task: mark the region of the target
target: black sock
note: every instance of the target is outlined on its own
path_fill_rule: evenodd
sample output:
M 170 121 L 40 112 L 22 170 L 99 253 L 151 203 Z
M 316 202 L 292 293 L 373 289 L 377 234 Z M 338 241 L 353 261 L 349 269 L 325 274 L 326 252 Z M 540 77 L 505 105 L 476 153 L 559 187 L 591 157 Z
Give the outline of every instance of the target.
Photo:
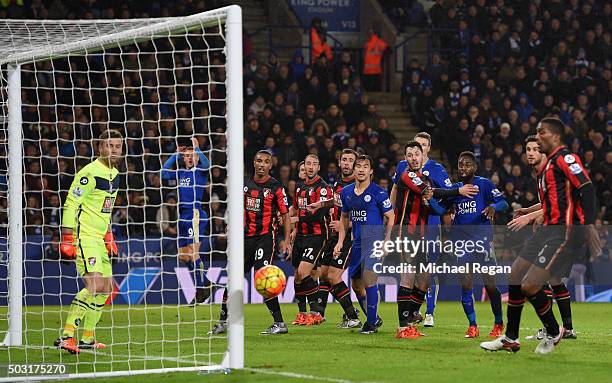
M 547 296 L 543 289 L 540 289 L 536 294 L 529 297 L 528 298 L 531 303 L 536 311 L 537 314 L 544 326 L 548 335 L 553 336 L 557 336 L 559 333 L 559 326 L 557 321 L 552 310 L 552 301 Z
M 305 295 L 310 307 L 310 312 L 317 312 L 321 313 L 321 310 L 318 304 L 317 297 L 319 289 L 318 283 L 309 275 L 301 281 L 300 286 L 303 295 Z
M 497 324 L 503 324 L 503 312 L 501 298 L 501 292 L 496 288 L 492 290 L 487 290 L 487 294 L 489 298 L 492 311 L 494 315 L 496 325 Z
M 347 318 L 352 319 L 357 319 L 358 317 L 357 312 L 354 307 L 352 303 L 350 295 L 350 291 L 346 284 L 342 281 L 332 286 L 331 292 L 334 297 L 340 304 L 346 314 Z
M 296 297 L 299 312 L 303 313 L 307 312 L 306 301 L 306 296 L 301 293 L 301 284 L 299 284 L 294 281 L 295 299 Z
M 552 286 L 553 293 L 562 319 L 564 329 L 570 330 L 573 329 L 572 322 L 571 303 L 571 298 L 570 293 L 564 283 L 559 284 L 561 285 Z
M 274 297 L 265 301 L 265 303 L 267 307 L 272 315 L 274 322 L 284 322 L 278 299 L 278 297 Z
M 328 300 L 328 296 L 331 288 L 331 283 L 327 280 L 320 279 L 319 282 L 318 303 L 321 310 L 321 313 L 324 317 L 324 315 Z
M 227 306 L 227 289 L 225 289 L 223 295 L 221 308 L 220 317 L 220 321 L 226 321 L 228 313 L 226 312 L 228 311 Z
M 513 340 L 517 340 L 519 336 L 519 330 L 521 315 L 525 301 L 525 298 L 523 294 L 519 285 L 509 285 L 508 287 L 509 291 L 507 313 L 507 326 L 505 336 Z
M 425 298 L 426 292 L 421 290 L 416 287 L 414 287 L 410 296 L 408 310 L 410 314 L 409 323 L 414 321 L 414 315 L 419 311 L 422 304 Z
M 408 288 L 409 287 L 400 286 L 397 293 L 397 299 L 398 319 L 400 327 L 405 327 L 408 325 L 410 316 L 410 301 L 412 293 L 412 289 Z
M 553 292 L 551 286 L 548 284 L 544 284 L 542 288 L 547 296 L 548 297 L 551 299 L 553 299 Z

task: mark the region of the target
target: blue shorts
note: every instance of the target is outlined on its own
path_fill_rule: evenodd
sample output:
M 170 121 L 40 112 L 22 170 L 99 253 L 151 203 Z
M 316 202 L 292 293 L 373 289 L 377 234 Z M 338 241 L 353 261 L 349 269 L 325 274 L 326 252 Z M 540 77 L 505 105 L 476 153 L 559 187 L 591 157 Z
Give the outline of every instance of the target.
M 349 277 L 357 279 L 361 278 L 362 272 L 367 270 L 372 271 L 374 270 L 374 265 L 383 261 L 381 258 L 375 256 L 372 248 L 362 251 L 361 246 L 353 244 L 351 251 L 349 265 Z
M 178 248 L 182 248 L 196 242 L 195 231 L 197 230 L 199 231 L 197 239 L 197 242 L 204 242 L 205 230 L 209 220 L 206 212 L 200 210 L 199 215 L 200 215 L 198 223 L 199 229 L 194 229 L 194 222 L 192 218 L 185 219 L 181 218 L 179 219 L 178 228 Z

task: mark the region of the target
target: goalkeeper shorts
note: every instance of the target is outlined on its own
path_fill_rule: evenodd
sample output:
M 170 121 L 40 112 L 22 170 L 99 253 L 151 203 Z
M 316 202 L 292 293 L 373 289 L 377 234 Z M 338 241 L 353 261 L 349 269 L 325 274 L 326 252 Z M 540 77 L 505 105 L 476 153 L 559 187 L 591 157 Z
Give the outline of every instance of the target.
M 100 273 L 104 277 L 112 277 L 112 266 L 104 240 L 88 239 L 79 239 L 77 246 L 77 252 L 76 265 L 79 275 L 82 276 L 88 273 Z

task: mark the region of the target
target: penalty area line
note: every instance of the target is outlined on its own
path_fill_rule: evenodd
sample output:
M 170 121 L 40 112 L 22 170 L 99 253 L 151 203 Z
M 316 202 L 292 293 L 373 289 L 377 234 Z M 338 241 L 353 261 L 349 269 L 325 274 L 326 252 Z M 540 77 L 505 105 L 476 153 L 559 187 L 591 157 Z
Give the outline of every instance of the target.
M 288 372 L 284 372 L 264 369 L 260 368 L 252 368 L 246 367 L 242 370 L 258 373 L 270 375 L 283 376 L 285 377 L 302 379 L 314 381 L 320 381 L 338 383 L 377 383 L 375 382 L 360 382 L 342 379 L 304 374 Z

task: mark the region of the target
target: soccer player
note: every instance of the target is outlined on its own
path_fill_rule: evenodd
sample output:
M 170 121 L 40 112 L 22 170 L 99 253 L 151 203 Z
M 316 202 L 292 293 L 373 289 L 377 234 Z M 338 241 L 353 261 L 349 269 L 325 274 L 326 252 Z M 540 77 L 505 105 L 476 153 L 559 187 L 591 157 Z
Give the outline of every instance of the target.
M 544 285 L 545 292 L 556 300 L 557 304 L 565 331 L 563 339 L 577 339 L 577 332 L 573 329 L 570 293 L 562 279 L 552 276 L 549 284 Z M 508 225 L 511 230 L 516 231 L 520 229 L 534 221 L 543 217 L 543 211 L 540 203 L 533 205 L 533 206 L 516 210 L 514 218 Z M 528 164 L 533 167 L 535 174 L 546 162 L 546 155 L 541 152 L 535 135 L 527 137 L 525 144 Z M 545 328 L 540 328 L 535 335 L 525 337 L 528 340 L 542 340 L 546 335 Z
M 293 212 L 298 215 L 296 234 L 291 255 L 293 264 L 297 271 L 294 278 L 294 285 L 296 297 L 305 296 L 310 308 L 310 313 L 306 314 L 302 311 L 303 307 L 299 307 L 300 311 L 298 315 L 303 321 L 297 324 L 316 325 L 321 324 L 324 320 L 321 309 L 318 303 L 319 284 L 311 274 L 321 258 L 329 238 L 329 224 L 330 218 L 327 209 L 317 209 L 314 213 L 307 207 L 315 203 L 333 198 L 333 191 L 328 185 L 318 174 L 320 167 L 318 155 L 308 154 L 304 161 L 306 180 L 296 188 L 296 194 L 293 204 Z M 300 297 L 297 302 L 300 304 Z
M 79 354 L 81 349 L 105 349 L 106 345 L 94 339 L 95 328 L 100 318 L 106 301 L 113 288 L 112 281 L 112 269 L 110 257 L 119 255 L 110 224 L 112 212 L 120 182 L 117 167 L 123 157 L 123 137 L 118 131 L 106 130 L 100 135 L 98 144 L 99 158 L 82 168 L 75 176 L 67 195 L 63 210 L 60 252 L 66 258 L 75 259 L 77 270 L 85 285 L 75 296 L 70 307 L 61 337 L 56 340 L 54 345 L 73 354 Z M 78 345 L 75 336 L 75 331 L 82 323 L 83 331 Z
M 269 175 L 272 165 L 272 153 L 263 150 L 256 153 L 253 163 L 254 167 L 254 175 L 244 178 L 244 233 L 245 237 L 244 248 L 244 274 L 249 273 L 252 268 L 256 271 L 263 267 L 272 263 L 276 248 L 276 238 L 277 216 L 280 212 L 284 233 L 284 238 L 289 238 L 291 227 L 288 212 L 288 202 L 285 188 L 279 181 Z M 288 333 L 288 329 L 283 319 L 278 297 L 273 297 L 264 301 L 274 320 L 269 328 L 261 332 L 262 335 L 275 335 Z M 209 333 L 215 335 L 227 332 L 227 288 L 224 291 L 219 322 L 213 328 Z M 287 240 L 280 247 L 291 246 Z
M 367 299 L 366 315 L 367 319 L 360 331 L 361 334 L 372 334 L 378 331 L 377 323 L 379 320 L 377 312 L 378 304 L 378 293 L 377 275 L 373 270 L 373 265 L 380 260 L 374 256 L 374 241 L 384 240 L 389 241 L 394 220 L 393 208 L 387 192 L 375 183 L 371 182 L 374 166 L 373 159 L 367 155 L 360 155 L 354 162 L 355 183 L 345 186 L 340 194 L 342 212 L 338 230 L 339 234 L 338 241 L 334 249 L 334 256 L 339 257 L 343 250 L 346 232 L 349 227 L 349 219 L 352 226 L 352 233 L 353 243 L 350 256 L 349 275 L 354 280 L 360 273 L 365 285 Z M 384 222 L 386 217 L 386 226 Z
M 350 236 L 346 236 L 339 256 L 334 256 L 334 249 L 338 242 L 338 228 L 342 205 L 340 197 L 341 190 L 346 186 L 355 182 L 353 166 L 358 154 L 353 150 L 348 148 L 343 150 L 339 162 L 339 166 L 341 170 L 341 178 L 333 185 L 333 199 L 323 202 L 318 202 L 308 207 L 310 212 L 315 212 L 319 209 L 333 206 L 331 226 L 331 236 L 321 261 L 320 273 L 319 294 L 318 302 L 321 308 L 323 317 L 329 291 L 341 305 L 344 311 L 343 321 L 337 326 L 341 328 L 356 328 L 362 325 L 358 318 L 358 313 L 351 302 L 350 291 L 342 279 L 342 275 L 347 266 L 348 258 L 352 244 Z M 361 280 L 353 280 L 353 286 Z
M 508 316 L 506 334 L 493 341 L 480 343 L 483 349 L 492 351 L 505 350 L 517 352 L 520 348 L 519 337 L 519 328 L 522 309 L 526 298 L 530 301 L 546 330 L 546 336 L 536 347 L 535 352 L 541 354 L 551 353 L 563 337 L 564 329 L 559 326 L 552 309 L 552 303 L 541 286 L 553 276 L 562 277 L 571 266 L 576 248 L 586 242 L 592 255 L 598 255 L 601 250 L 598 234 L 594 226 L 596 211 L 595 189 L 578 156 L 572 153 L 561 141 L 565 125 L 557 118 L 543 118 L 537 128 L 537 139 L 541 150 L 546 156 L 546 163 L 538 170 L 539 195 L 544 215 L 543 226 L 530 238 L 513 264 L 509 282 Z
M 429 178 L 430 172 L 422 170 L 423 160 L 423 153 L 421 145 L 414 140 L 405 145 L 405 157 L 409 168 L 401 173 L 396 185 L 395 223 L 398 237 L 404 235 L 412 241 L 421 241 L 425 238 L 430 210 L 440 215 L 444 210 L 437 202 L 437 198 L 453 197 L 459 195 L 472 196 L 476 194 L 477 188 L 472 185 L 464 185 L 456 189 L 432 188 L 432 182 Z M 417 272 L 416 274 L 402 273 L 397 295 L 398 315 L 399 325 L 395 338 L 413 339 L 423 335 L 417 330 L 415 326 L 421 319 L 419 311 L 430 283 L 430 274 Z M 427 255 L 420 250 L 417 254 L 413 254 L 410 263 L 416 266 L 428 262 Z
M 444 200 L 442 205 L 448 207 L 452 206 L 455 212 L 451 234 L 452 241 L 456 244 L 469 242 L 476 244 L 472 252 L 456 255 L 459 263 L 467 266 L 477 263 L 488 266 L 492 266 L 496 264 L 493 245 L 493 228 L 491 223 L 494 218 L 495 213 L 505 211 L 509 207 L 502 194 L 490 180 L 476 175 L 478 165 L 475 155 L 471 152 L 463 152 L 459 155 L 458 164 L 458 171 L 460 182 L 452 186 L 457 187 L 470 184 L 478 187 L 478 194 L 473 197 L 458 196 Z M 472 267 L 468 267 L 468 272 L 460 275 L 460 279 L 462 291 L 461 302 L 469 323 L 465 338 L 473 338 L 478 337 L 480 333 L 476 320 L 473 296 L 473 276 Z M 495 277 L 485 273 L 481 273 L 481 277 L 490 300 L 491 308 L 494 315 L 494 325 L 489 337 L 496 338 L 501 336 L 504 330 L 501 294 L 496 286 Z
M 208 216 L 202 206 L 206 185 L 208 180 L 207 171 L 210 166 L 209 160 L 199 148 L 199 141 L 195 138 L 191 138 L 192 147 L 179 146 L 177 153 L 173 154 L 163 165 L 160 177 L 165 180 L 173 179 L 177 181 L 179 201 L 178 243 L 179 261 L 186 264 L 191 273 L 195 271 L 196 294 L 190 305 L 202 304 L 212 295 L 212 285 L 205 276 L 204 263 L 200 256 L 200 250 L 201 242 L 205 234 L 205 230 L 208 223 Z
M 431 147 L 431 136 L 425 132 L 420 132 L 415 135 L 414 140 L 420 144 L 423 150 L 423 171 L 427 171 L 433 187 L 436 188 L 450 188 L 452 183 L 443 165 L 428 157 Z M 427 307 L 424 322 L 424 327 L 434 327 L 434 313 L 438 290 L 437 281 L 437 277 L 433 276 L 429 289 L 427 290 L 426 301 Z M 437 241 L 441 239 L 441 217 L 432 211 L 428 219 L 428 224 L 425 235 L 425 239 L 431 241 Z M 396 172 L 393 177 L 393 185 L 391 193 L 391 200 L 394 206 L 397 192 L 397 184 L 401 176 L 409 166 L 405 159 L 397 164 Z M 432 249 L 431 253 L 426 257 L 432 262 L 437 262 L 441 255 L 438 249 Z

